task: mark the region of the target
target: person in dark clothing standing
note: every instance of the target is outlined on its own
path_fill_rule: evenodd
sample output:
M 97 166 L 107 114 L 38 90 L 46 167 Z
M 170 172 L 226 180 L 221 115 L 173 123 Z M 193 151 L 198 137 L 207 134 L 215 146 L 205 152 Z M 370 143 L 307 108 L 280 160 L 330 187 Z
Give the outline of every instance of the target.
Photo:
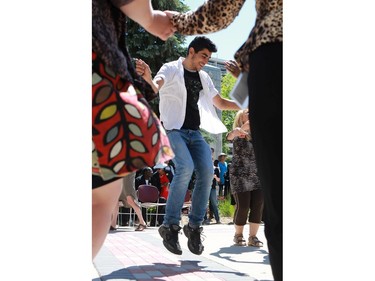
M 207 214 L 206 214 L 204 222 L 204 224 L 210 224 L 210 222 L 213 216 L 215 219 L 217 224 L 221 224 L 219 212 L 218 208 L 217 193 L 217 187 L 218 183 L 220 180 L 220 174 L 218 166 L 218 160 L 214 160 L 213 164 L 214 166 L 214 174 L 213 178 L 212 183 L 209 200 L 209 218 L 207 218 Z

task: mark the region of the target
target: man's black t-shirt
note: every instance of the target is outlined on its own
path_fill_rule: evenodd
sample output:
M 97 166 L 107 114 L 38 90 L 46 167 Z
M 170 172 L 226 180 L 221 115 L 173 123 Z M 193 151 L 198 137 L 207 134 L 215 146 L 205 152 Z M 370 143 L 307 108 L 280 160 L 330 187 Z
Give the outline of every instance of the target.
M 198 130 L 200 125 L 200 118 L 198 106 L 199 92 L 203 89 L 199 75 L 197 71 L 192 72 L 184 69 L 184 74 L 185 86 L 187 90 L 187 98 L 186 111 L 184 123 L 182 127 L 183 129 L 187 129 Z

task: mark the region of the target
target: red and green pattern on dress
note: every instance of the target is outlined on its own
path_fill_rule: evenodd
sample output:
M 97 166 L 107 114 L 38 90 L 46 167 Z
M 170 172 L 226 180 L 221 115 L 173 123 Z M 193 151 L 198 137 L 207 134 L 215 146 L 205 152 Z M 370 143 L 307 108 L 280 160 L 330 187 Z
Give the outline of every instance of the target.
M 127 93 L 128 88 L 132 83 L 122 81 L 124 80 L 103 65 L 93 52 L 92 95 L 92 117 L 93 159 L 93 173 L 98 174 L 105 180 L 124 175 L 128 173 L 142 168 L 146 166 L 153 166 L 157 163 L 166 161 L 170 159 L 174 156 L 170 146 L 169 141 L 163 128 L 141 93 L 136 88 L 136 95 L 132 95 Z

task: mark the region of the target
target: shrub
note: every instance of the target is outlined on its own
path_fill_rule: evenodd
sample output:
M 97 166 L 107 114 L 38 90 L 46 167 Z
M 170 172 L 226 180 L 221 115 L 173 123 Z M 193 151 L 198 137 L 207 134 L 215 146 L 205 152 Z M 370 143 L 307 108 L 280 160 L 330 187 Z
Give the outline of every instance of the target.
M 231 199 L 229 194 L 224 200 L 220 200 L 218 203 L 218 207 L 220 215 L 220 216 L 225 217 L 233 217 L 235 209 L 233 204 L 232 206 L 231 203 Z

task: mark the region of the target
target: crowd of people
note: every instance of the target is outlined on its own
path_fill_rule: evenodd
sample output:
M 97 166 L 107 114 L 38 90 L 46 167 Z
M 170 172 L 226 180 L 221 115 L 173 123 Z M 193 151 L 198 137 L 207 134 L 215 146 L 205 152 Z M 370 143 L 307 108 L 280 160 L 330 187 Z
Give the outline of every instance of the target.
M 111 222 L 110 231 L 115 231 L 118 226 L 127 226 L 131 224 L 136 226 L 135 231 L 142 231 L 147 228 L 147 225 L 154 226 L 158 226 L 162 225 L 165 212 L 164 206 L 159 207 L 158 216 L 152 216 L 150 222 L 147 221 L 145 209 L 140 208 L 140 202 L 137 193 L 139 185 L 150 185 L 154 186 L 158 189 L 159 193 L 158 203 L 166 203 L 167 201 L 171 182 L 173 181 L 175 167 L 173 161 L 168 161 L 168 163 L 159 163 L 152 168 L 146 167 L 135 172 L 130 173 L 123 178 L 122 183 L 122 190 L 119 199 L 119 204 L 114 208 Z M 213 159 L 213 165 L 214 173 L 210 193 L 203 224 L 210 224 L 213 218 L 217 224 L 221 223 L 220 218 L 220 214 L 218 206 L 218 200 L 228 199 L 219 195 L 217 186 L 220 181 L 220 168 L 218 167 L 219 159 Z M 192 175 L 188 188 L 191 192 L 194 189 L 195 175 Z M 129 214 L 129 208 L 132 208 L 137 216 L 133 222 Z M 225 175 L 225 178 L 229 178 L 228 170 Z M 229 188 L 229 183 L 226 184 Z
M 154 10 L 150 0 L 129 1 L 125 0 L 92 0 L 93 109 L 92 243 L 92 257 L 96 256 L 110 228 L 116 228 L 113 224 L 119 199 L 135 208 L 139 220 L 138 231 L 142 231 L 147 227 L 143 215 L 137 208 L 135 190 L 141 182 L 155 184 L 166 202 L 165 213 L 158 230 L 165 248 L 175 254 L 182 255 L 178 235 L 181 229 L 187 238 L 189 251 L 199 256 L 204 250 L 201 236 L 209 202 L 216 221 L 221 222 L 215 205 L 218 197 L 232 193 L 236 208 L 233 220 L 235 227 L 234 241 L 236 245 L 244 245 L 243 231 L 247 219 L 249 223 L 248 245 L 258 247 L 263 244 L 256 236 L 260 221 L 264 219 L 271 266 L 275 281 L 282 281 L 282 0 L 269 1 L 256 0 L 257 20 L 248 38 L 234 56 L 236 63 L 228 62 L 226 66 L 230 73 L 247 75 L 249 102 L 248 110 L 241 110 L 234 101 L 222 97 L 215 87 L 209 75 L 202 69 L 217 49 L 216 45 L 205 36 L 198 36 L 189 44 L 186 56 L 164 64 L 153 78 L 147 62 L 139 59 L 134 62 L 127 50 L 125 36 L 126 16 L 138 23 L 148 32 L 165 41 L 176 32 L 185 35 L 204 34 L 219 31 L 233 22 L 245 1 L 207 0 L 197 10 L 184 13 Z M 201 134 L 200 128 L 214 134 L 227 132 L 226 127 L 217 116 L 215 108 L 222 110 L 239 110 L 232 132 L 228 132 L 227 139 L 233 141 L 234 153 L 230 170 L 226 163 L 224 154 L 219 156 L 216 173 L 210 147 Z M 194 176 L 189 222 L 181 228 L 181 213 L 186 193 Z M 158 96 L 160 100 L 158 118 L 152 111 L 147 101 Z M 137 119 L 137 125 L 128 126 L 126 117 L 133 118 L 144 113 L 145 118 Z M 126 105 L 118 108 L 108 100 L 113 97 Z M 174 159 L 168 176 L 165 163 Z M 230 187 L 225 185 L 224 173 L 229 175 Z M 149 163 L 155 168 L 155 173 L 150 177 L 150 172 Z M 218 194 L 212 191 L 217 183 L 219 187 Z M 129 143 L 129 136 L 135 135 L 136 139 Z

